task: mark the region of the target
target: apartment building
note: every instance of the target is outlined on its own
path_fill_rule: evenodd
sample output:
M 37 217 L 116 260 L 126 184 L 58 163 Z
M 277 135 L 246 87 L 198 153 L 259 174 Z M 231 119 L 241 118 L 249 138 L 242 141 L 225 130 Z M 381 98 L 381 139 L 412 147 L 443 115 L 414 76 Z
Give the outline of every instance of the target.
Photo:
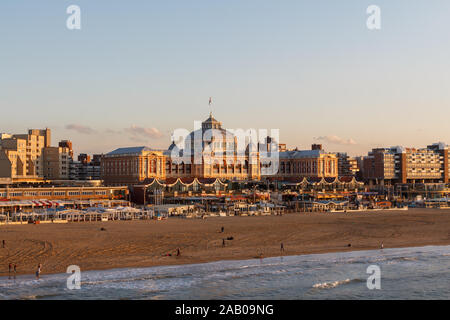
M 7 179 L 10 183 L 19 182 L 39 182 L 45 180 L 66 180 L 70 178 L 70 164 L 73 156 L 72 143 L 67 140 L 60 141 L 58 147 L 51 147 L 51 129 L 30 129 L 27 134 L 0 134 L 0 179 Z
M 74 161 L 71 157 L 69 179 L 72 180 L 77 180 L 81 181 L 90 180 L 101 180 L 101 159 L 102 155 L 93 155 L 92 160 L 89 155 L 85 154 L 80 154 L 78 157 L 78 161 Z
M 8 136 L 3 134 L 0 143 L 0 177 L 5 178 L 10 180 L 28 176 L 27 175 L 27 167 L 29 168 L 30 165 L 27 166 L 27 141 L 22 139 L 13 139 L 12 136 Z
M 69 154 L 70 158 L 74 159 L 73 144 L 70 140 L 61 140 L 58 144 L 58 146 L 64 148 L 68 148 L 69 150 Z
M 403 184 L 412 183 L 410 184 L 421 183 L 449 183 L 449 170 L 448 147 L 445 143 L 436 143 L 420 149 L 400 147 L 382 148 L 377 148 L 368 153 L 368 156 L 364 158 L 363 171 L 363 176 L 370 184 L 391 185 L 399 183 Z
M 352 176 L 356 177 L 358 175 L 359 169 L 360 171 L 359 166 L 357 158 L 348 156 L 348 154 L 346 153 L 335 153 L 338 159 L 338 174 L 340 177 L 347 176 Z
M 51 133 L 50 129 L 30 129 L 27 134 L 15 134 L 11 135 L 2 133 L 0 143 L 0 177 L 9 178 L 13 180 L 32 181 L 38 179 L 42 179 L 44 176 L 44 165 L 43 152 L 44 148 L 49 147 L 51 142 Z
M 69 171 L 71 159 L 70 154 L 70 149 L 63 147 L 47 147 L 43 149 L 44 169 L 44 178 L 48 180 L 65 180 L 69 179 Z

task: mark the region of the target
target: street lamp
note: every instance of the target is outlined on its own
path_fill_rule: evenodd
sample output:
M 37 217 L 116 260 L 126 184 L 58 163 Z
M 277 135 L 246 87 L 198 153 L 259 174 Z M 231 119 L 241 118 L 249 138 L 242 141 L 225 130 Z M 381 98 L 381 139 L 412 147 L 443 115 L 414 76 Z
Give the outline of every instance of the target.
M 146 191 L 147 187 L 145 184 L 143 187 L 143 205 L 145 209 L 146 203 Z

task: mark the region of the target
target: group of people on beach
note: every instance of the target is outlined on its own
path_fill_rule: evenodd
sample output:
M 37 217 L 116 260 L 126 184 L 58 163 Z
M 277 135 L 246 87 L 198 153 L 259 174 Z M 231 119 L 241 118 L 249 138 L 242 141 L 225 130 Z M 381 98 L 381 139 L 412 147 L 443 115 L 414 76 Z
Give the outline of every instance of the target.
M 9 278 L 11 278 L 11 273 L 13 270 L 14 274 L 14 278 L 15 278 L 17 271 L 17 266 L 14 262 L 14 265 L 13 263 L 9 263 L 8 269 L 9 274 Z M 4 240 L 2 240 L 2 248 L 6 248 L 6 241 Z
M 11 273 L 13 272 L 14 279 L 16 277 L 17 271 L 17 264 L 10 262 L 8 266 L 8 270 L 9 278 L 11 278 Z M 42 265 L 39 262 L 35 275 L 36 275 L 36 279 L 39 279 L 40 277 Z M 2 240 L 2 248 L 6 248 L 6 241 L 4 240 Z
M 14 279 L 16 277 L 17 271 L 17 264 L 9 263 L 8 270 L 9 274 L 9 278 L 11 278 L 11 274 L 13 271 L 14 275 Z M 40 264 L 38 264 L 37 269 L 35 275 L 36 275 L 36 279 L 39 280 L 41 272 L 42 265 Z

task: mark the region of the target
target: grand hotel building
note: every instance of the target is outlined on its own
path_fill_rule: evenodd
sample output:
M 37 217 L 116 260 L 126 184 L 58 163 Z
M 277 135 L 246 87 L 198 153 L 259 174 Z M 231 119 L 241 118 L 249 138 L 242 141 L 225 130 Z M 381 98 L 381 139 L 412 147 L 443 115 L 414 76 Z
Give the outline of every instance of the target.
M 146 147 L 119 148 L 103 156 L 101 162 L 101 175 L 106 185 L 133 185 L 154 178 L 159 180 L 188 179 L 196 178 L 201 179 L 211 178 L 236 181 L 269 179 L 270 180 L 282 180 L 297 177 L 338 177 L 337 158 L 334 154 L 324 152 L 319 146 L 313 146 L 314 150 L 304 151 L 288 151 L 278 152 L 278 142 L 268 136 L 263 144 L 259 144 L 255 147 L 251 144 L 242 150 L 238 150 L 238 138 L 234 133 L 222 128 L 222 124 L 210 114 L 198 130 L 194 130 L 185 137 L 182 149 L 173 142 L 167 150 L 156 150 Z M 259 150 L 269 151 L 274 149 L 274 144 L 277 154 L 277 158 L 272 160 L 277 162 L 278 168 L 272 175 L 264 174 L 268 158 L 263 159 Z

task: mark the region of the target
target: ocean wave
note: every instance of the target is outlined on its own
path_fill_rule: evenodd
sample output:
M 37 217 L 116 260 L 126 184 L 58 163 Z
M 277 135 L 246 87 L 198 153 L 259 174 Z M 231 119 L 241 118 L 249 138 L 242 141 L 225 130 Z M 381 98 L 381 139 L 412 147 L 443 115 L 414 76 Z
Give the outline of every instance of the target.
M 27 295 L 22 297 L 19 299 L 26 300 L 35 300 L 39 297 L 36 295 Z
M 337 287 L 341 285 L 347 284 L 354 281 L 358 281 L 358 279 L 352 279 L 354 280 L 348 279 L 343 280 L 330 282 L 326 282 L 314 284 L 312 287 L 318 289 L 329 289 Z
M 0 278 L 0 300 L 7 299 L 147 299 L 274 299 L 312 299 L 321 298 L 355 299 L 378 298 L 383 299 L 446 298 L 450 297 L 450 289 L 445 285 L 450 279 L 447 271 L 450 267 L 450 246 L 443 248 L 429 248 L 395 249 L 344 253 L 336 260 L 336 254 L 321 254 L 312 256 L 296 256 L 284 257 L 281 262 L 276 258 L 267 258 L 260 262 L 253 259 L 238 261 L 223 261 L 204 264 L 142 268 L 130 268 L 107 270 L 87 271 L 82 274 L 81 291 L 71 291 L 66 288 L 67 274 L 45 275 L 39 280 L 35 280 L 33 275 L 17 276 L 16 281 L 6 277 Z M 379 265 L 383 272 L 383 295 L 375 295 L 364 285 L 367 280 L 366 267 L 371 264 Z M 402 277 L 398 276 L 402 269 L 406 272 Z M 388 264 L 397 264 L 397 267 L 391 266 L 384 268 Z
M 82 281 L 82 285 L 97 285 L 117 283 L 128 283 L 146 281 L 168 280 L 173 279 L 177 279 L 188 278 L 193 276 L 193 274 L 165 275 L 144 275 L 136 277 L 111 278 L 105 279 L 100 279 L 96 280 L 94 279 L 90 279 Z

